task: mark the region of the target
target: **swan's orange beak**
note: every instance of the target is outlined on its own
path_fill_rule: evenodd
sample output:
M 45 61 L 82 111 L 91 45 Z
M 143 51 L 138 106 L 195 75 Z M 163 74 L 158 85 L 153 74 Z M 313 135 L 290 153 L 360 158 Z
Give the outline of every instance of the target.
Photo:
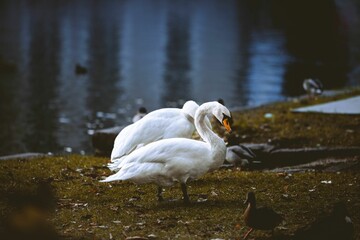
M 228 118 L 224 118 L 226 119 L 223 119 L 223 124 L 227 131 L 230 132 L 231 132 L 231 129 Z

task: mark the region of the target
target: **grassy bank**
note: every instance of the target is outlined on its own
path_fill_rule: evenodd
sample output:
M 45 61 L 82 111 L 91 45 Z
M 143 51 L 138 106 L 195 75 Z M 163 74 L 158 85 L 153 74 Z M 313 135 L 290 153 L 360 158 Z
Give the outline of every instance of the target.
M 71 239 L 123 239 L 127 236 L 156 237 L 160 239 L 211 239 L 215 238 L 232 239 L 239 239 L 247 230 L 243 224 L 241 216 L 245 207 L 243 203 L 246 192 L 252 191 L 256 192 L 259 204 L 271 206 L 285 215 L 286 220 L 276 232 L 277 235 L 289 235 L 299 227 L 311 221 L 323 211 L 330 209 L 332 204 L 340 200 L 346 203 L 355 224 L 355 229 L 358 233 L 360 229 L 360 204 L 359 173 L 340 173 L 336 174 L 322 173 L 301 173 L 286 177 L 275 173 L 243 172 L 227 170 L 221 170 L 208 174 L 199 180 L 189 183 L 189 192 L 192 203 L 189 207 L 184 205 L 180 199 L 182 195 L 179 185 L 166 189 L 164 197 L 173 200 L 160 203 L 156 202 L 156 187 L 152 185 L 136 185 L 128 182 L 108 183 L 98 183 L 101 178 L 110 174 L 104 166 L 108 159 L 70 155 L 61 157 L 46 157 L 25 161 L 17 160 L 0 162 L 0 210 L 4 224 L 15 211 L 16 207 L 11 201 L 11 196 L 19 192 L 31 194 L 40 182 L 46 182 L 53 187 L 55 199 L 55 208 L 51 216 L 51 223 L 57 233 Z M 256 231 L 251 235 L 257 239 L 267 239 L 271 236 L 267 232 Z M 331 181 L 331 184 L 320 183 L 324 181 Z
M 243 202 L 248 191 L 255 191 L 259 205 L 267 205 L 284 214 L 286 221 L 276 231 L 276 236 L 288 236 L 300 227 L 312 221 L 324 211 L 329 211 L 334 203 L 340 201 L 345 202 L 355 225 L 356 236 L 360 237 L 360 204 L 359 171 L 335 173 L 298 173 L 291 176 L 273 173 L 221 170 L 207 174 L 202 178 L 189 184 L 188 189 L 192 203 L 188 207 L 181 202 L 181 191 L 178 185 L 166 189 L 164 196 L 168 200 L 159 204 L 156 200 L 156 187 L 152 185 L 136 185 L 128 182 L 98 183 L 105 176 L 110 175 L 110 171 L 105 167 L 108 159 L 73 155 L 53 157 L 41 157 L 29 160 L 18 160 L 0 161 L 0 210 L 1 216 L 0 235 L 13 239 L 14 234 L 28 236 L 28 232 L 35 228 L 40 231 L 48 231 L 48 239 L 124 239 L 128 237 L 138 236 L 149 239 L 240 239 L 248 229 L 243 225 L 242 214 L 245 208 Z M 360 141 L 360 116 L 331 115 L 296 113 L 289 111 L 294 108 L 347 97 L 360 94 L 360 89 L 354 89 L 349 92 L 333 97 L 323 97 L 311 100 L 299 100 L 273 104 L 239 112 L 233 112 L 233 133 L 224 136 L 231 145 L 244 142 L 263 143 L 270 142 L 281 147 L 358 146 Z M 270 239 L 269 233 L 256 231 L 251 235 L 256 239 Z M 45 193 L 38 190 L 43 185 L 47 186 Z M 264 117 L 267 112 L 272 114 L 270 118 Z M 217 130 L 222 133 L 221 128 L 217 126 Z
M 231 145 L 247 142 L 258 143 L 265 143 L 269 142 L 282 147 L 305 147 L 328 146 L 359 146 L 360 140 L 360 115 L 335 115 L 311 113 L 294 113 L 290 110 L 300 107 L 312 105 L 345 98 L 357 95 L 360 95 L 360 89 L 357 88 L 336 96 L 328 97 L 321 97 L 314 99 L 306 99 L 277 103 L 264 106 L 239 112 L 233 112 L 233 133 L 226 136 Z M 271 113 L 273 117 L 269 118 L 265 117 L 265 113 Z

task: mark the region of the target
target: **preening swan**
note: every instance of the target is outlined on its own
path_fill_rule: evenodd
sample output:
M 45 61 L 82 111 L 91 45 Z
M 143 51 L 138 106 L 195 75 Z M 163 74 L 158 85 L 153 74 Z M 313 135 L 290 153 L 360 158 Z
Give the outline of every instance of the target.
M 191 138 L 195 128 L 193 121 L 195 113 L 199 106 L 193 101 L 187 101 L 184 105 L 182 109 L 174 108 L 165 108 L 150 112 L 138 121 L 124 128 L 117 136 L 114 142 L 114 146 L 111 155 L 111 163 L 108 164 L 109 170 L 116 171 L 123 157 L 127 155 L 136 149 L 149 143 L 163 139 L 178 137 Z
M 115 174 L 110 176 L 101 182 L 107 182 L 119 180 L 130 180 L 138 184 L 149 183 L 154 183 L 159 186 L 158 199 L 162 200 L 161 191 L 161 186 L 171 186 L 176 182 L 180 182 L 183 194 L 184 201 L 189 203 L 189 198 L 187 192 L 186 183 L 188 180 L 197 179 L 209 171 L 215 170 L 222 165 L 226 155 L 226 147 L 225 142 L 212 131 L 205 122 L 208 114 L 214 115 L 225 127 L 227 131 L 231 131 L 228 119 L 231 117 L 229 110 L 224 106 L 216 102 L 208 102 L 201 105 L 196 112 L 195 117 L 195 126 L 199 134 L 205 142 L 183 138 L 177 138 L 165 139 L 153 142 L 132 152 L 123 158 L 118 167 L 120 170 Z

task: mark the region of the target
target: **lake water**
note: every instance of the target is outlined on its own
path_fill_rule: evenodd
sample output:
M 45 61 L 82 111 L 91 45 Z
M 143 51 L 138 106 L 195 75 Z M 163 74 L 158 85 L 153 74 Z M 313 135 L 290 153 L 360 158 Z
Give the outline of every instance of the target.
M 118 1 L 23 1 L 1 0 L 0 8 L 0 155 L 30 151 L 43 152 L 69 152 L 91 154 L 91 135 L 95 129 L 130 123 L 133 115 L 140 106 L 145 106 L 149 111 L 163 107 L 179 107 L 185 100 L 192 99 L 200 103 L 223 98 L 228 107 L 254 106 L 303 94 L 302 81 L 308 77 L 321 79 L 326 89 L 338 88 L 360 84 L 360 1 L 333 1 L 323 0 L 279 1 L 273 0 L 231 1 L 212 0 L 194 1 L 142 1 L 138 0 Z M 74 70 L 77 64 L 86 67 L 87 74 L 79 74 Z

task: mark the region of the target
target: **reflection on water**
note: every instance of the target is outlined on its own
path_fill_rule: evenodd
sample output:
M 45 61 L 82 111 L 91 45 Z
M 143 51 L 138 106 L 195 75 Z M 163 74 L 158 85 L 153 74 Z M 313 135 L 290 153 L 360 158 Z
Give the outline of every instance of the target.
M 174 103 L 174 107 L 178 107 L 176 103 L 180 99 L 191 99 L 191 90 L 190 86 L 191 80 L 189 75 L 191 70 L 190 60 L 189 27 L 189 18 L 187 13 L 180 7 L 168 12 L 167 17 L 168 21 L 167 26 L 167 36 L 168 38 L 165 50 L 166 54 L 165 67 L 165 72 L 163 78 L 163 102 Z
M 95 129 L 128 123 L 139 106 L 143 105 L 149 110 L 169 106 L 181 106 L 185 100 L 192 99 L 201 102 L 223 98 L 228 107 L 257 105 L 304 93 L 301 84 L 304 78 L 312 77 L 320 79 L 326 88 L 332 88 L 360 84 L 360 25 L 358 1 L 340 1 L 321 0 L 283 1 L 279 0 L 229 1 L 214 0 L 208 1 L 140 1 L 136 0 L 120 1 L 15 1 L 7 0 L 0 3 L 0 155 L 26 151 L 87 153 L 91 151 L 89 136 Z M 85 67 L 86 74 L 77 74 L 74 67 L 78 64 Z

